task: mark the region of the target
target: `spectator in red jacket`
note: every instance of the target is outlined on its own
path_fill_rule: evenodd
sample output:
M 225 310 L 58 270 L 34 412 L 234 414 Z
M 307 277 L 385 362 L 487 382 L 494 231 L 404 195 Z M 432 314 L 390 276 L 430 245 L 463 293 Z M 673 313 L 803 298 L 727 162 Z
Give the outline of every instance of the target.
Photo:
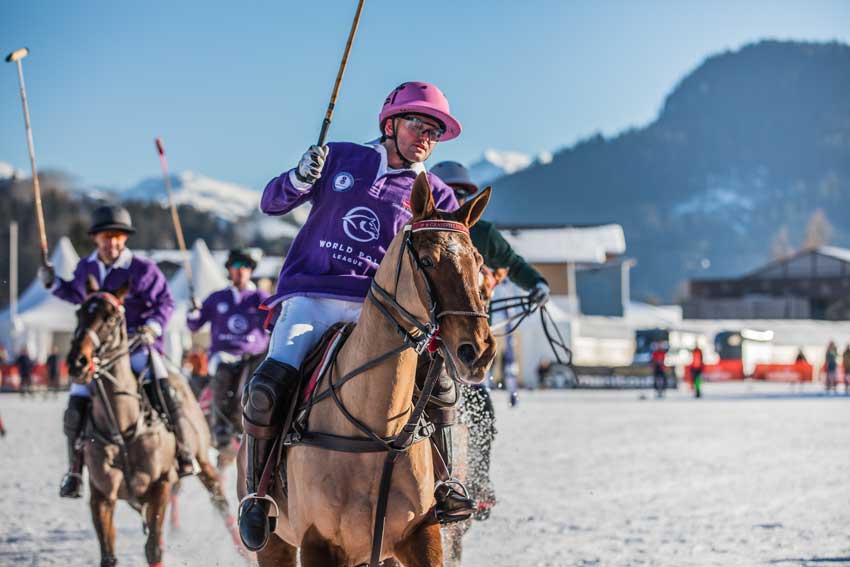
M 702 373 L 704 369 L 703 354 L 698 344 L 692 351 L 691 373 L 692 373 L 694 393 L 696 398 L 700 398 L 701 396 Z
M 665 361 L 667 349 L 665 344 L 661 342 L 653 343 L 651 358 L 652 370 L 653 368 L 654 387 L 656 391 L 656 398 L 663 398 L 666 387 L 667 380 L 665 368 Z

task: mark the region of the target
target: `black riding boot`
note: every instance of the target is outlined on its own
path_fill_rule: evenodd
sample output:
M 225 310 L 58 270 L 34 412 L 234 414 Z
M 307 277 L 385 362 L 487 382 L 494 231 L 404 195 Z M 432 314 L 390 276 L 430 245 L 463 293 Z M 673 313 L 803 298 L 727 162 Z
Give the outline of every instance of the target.
M 198 472 L 194 458 L 194 452 L 191 443 L 192 438 L 191 427 L 182 410 L 182 401 L 179 394 L 173 387 L 168 378 L 159 378 L 155 381 L 151 381 L 144 384 L 150 400 L 161 414 L 164 414 L 169 423 L 171 430 L 175 434 L 176 446 L 177 472 L 179 477 L 191 476 Z
M 275 438 L 279 435 L 290 404 L 299 384 L 299 371 L 289 365 L 267 358 L 256 370 L 245 388 L 242 399 L 244 436 L 247 450 L 246 495 L 239 507 L 239 531 L 242 542 L 249 551 L 257 551 L 266 546 L 270 533 L 274 532 L 276 518 L 269 519 L 271 503 L 270 497 L 257 497 L 262 475 L 270 455 Z
M 432 435 L 432 441 L 444 462 L 450 478 L 446 481 L 440 482 L 435 486 L 436 514 L 438 519 L 441 523 L 445 524 L 468 519 L 474 513 L 474 503 L 463 484 L 452 476 L 453 465 L 452 460 L 453 455 L 452 446 L 452 424 L 435 424 L 435 431 Z
M 221 451 L 227 449 L 231 444 L 233 437 L 237 434 L 230 420 L 232 415 L 238 410 L 237 405 L 238 401 L 236 398 L 239 379 L 242 369 L 242 364 L 232 364 L 220 363 L 212 380 L 211 385 L 213 393 L 213 439 L 217 450 Z
M 437 483 L 435 488 L 436 514 L 442 524 L 465 520 L 470 517 L 474 510 L 474 503 L 469 497 L 465 486 L 452 476 L 453 461 L 452 438 L 452 426 L 454 425 L 458 393 L 457 387 L 452 379 L 444 372 L 438 379 L 426 408 L 427 414 L 434 424 L 435 430 L 431 437 L 433 443 L 446 466 L 449 479 Z
M 78 444 L 78 440 L 83 429 L 90 404 L 90 399 L 82 396 L 70 396 L 68 406 L 64 415 L 64 432 L 67 438 L 69 469 L 62 480 L 60 488 L 60 497 L 71 498 L 81 498 L 83 460 L 82 455 L 82 449 Z

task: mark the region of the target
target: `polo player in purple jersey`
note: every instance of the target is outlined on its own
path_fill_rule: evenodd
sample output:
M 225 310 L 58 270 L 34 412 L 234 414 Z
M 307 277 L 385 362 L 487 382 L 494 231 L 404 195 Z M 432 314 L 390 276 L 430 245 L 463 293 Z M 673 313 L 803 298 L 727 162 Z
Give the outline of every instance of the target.
M 290 248 L 279 279 L 276 293 L 266 301 L 266 306 L 279 311 L 270 342 L 269 355 L 257 369 L 243 395 L 243 419 L 247 451 L 247 494 L 240 505 L 240 535 L 248 550 L 259 550 L 266 544 L 270 531 L 268 502 L 255 495 L 275 437 L 280 434 L 281 422 L 299 382 L 299 366 L 327 329 L 337 321 L 356 322 L 378 266 L 395 236 L 412 217 L 409 199 L 416 174 L 425 171 L 424 164 L 438 142 L 455 138 L 461 134 L 461 124 L 451 115 L 447 98 L 436 86 L 425 83 L 408 81 L 395 89 L 387 96 L 377 120 L 382 138 L 367 144 L 339 143 L 310 147 L 296 166 L 271 181 L 264 190 L 260 208 L 268 215 L 282 215 L 307 202 L 313 204 L 309 217 Z M 448 517 L 455 513 L 458 519 L 471 513 L 472 503 L 448 482 L 437 487 L 437 505 Z M 450 211 L 459 208 L 452 190 L 436 176 L 427 174 L 437 208 Z
M 191 311 L 187 318 L 187 326 L 193 332 L 198 332 L 205 324 L 210 323 L 211 344 L 209 351 L 209 373 L 213 377 L 211 383 L 213 393 L 214 415 L 213 436 L 218 450 L 226 447 L 237 432 L 230 417 L 237 408 L 236 404 L 239 381 L 246 366 L 249 372 L 254 370 L 264 357 L 269 343 L 269 336 L 264 327 L 264 323 L 267 313 L 260 308 L 270 294 L 257 289 L 251 278 L 259 262 L 259 254 L 251 249 L 232 249 L 225 264 L 231 285 L 208 296 L 201 305 Z
M 90 255 L 79 262 L 70 281 L 66 281 L 56 276 L 52 267 L 40 267 L 39 276 L 44 286 L 61 299 L 78 305 L 86 301 L 86 280 L 92 275 L 103 290 L 114 291 L 129 282 L 129 291 L 123 303 L 128 333 L 140 335 L 142 345 L 131 353 L 131 366 L 137 375 L 145 371 L 144 386 L 150 399 L 160 412 L 165 414 L 174 431 L 178 446 L 178 473 L 182 476 L 194 474 L 194 465 L 191 447 L 187 446 L 186 440 L 191 438 L 187 429 L 190 425 L 183 415 L 181 399 L 170 384 L 162 357 L 162 334 L 174 310 L 174 303 L 164 275 L 153 261 L 136 256 L 125 246 L 129 235 L 135 232 L 129 212 L 124 207 L 108 205 L 95 209 L 90 233 L 97 249 Z M 72 382 L 68 405 L 64 417 L 64 431 L 68 439 L 69 470 L 63 479 L 59 496 L 77 498 L 81 496 L 82 451 L 77 442 L 85 424 L 91 404 L 89 386 Z M 161 392 L 162 401 L 156 391 Z

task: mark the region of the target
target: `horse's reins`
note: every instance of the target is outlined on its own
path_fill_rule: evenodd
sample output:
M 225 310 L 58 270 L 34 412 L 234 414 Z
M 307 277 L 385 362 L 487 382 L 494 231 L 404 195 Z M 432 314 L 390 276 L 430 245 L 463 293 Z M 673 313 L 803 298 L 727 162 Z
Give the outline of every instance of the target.
M 513 334 L 522 323 L 535 312 L 539 310 L 541 323 L 545 336 L 556 359 L 559 364 L 572 365 L 572 352 L 557 326 L 552 315 L 545 304 L 541 304 L 533 301 L 527 296 L 513 296 L 490 301 L 489 314 L 503 313 L 509 313 L 505 320 L 491 326 L 491 330 L 500 330 L 498 334 L 494 332 L 497 336 L 503 337 Z M 520 309 L 518 313 L 510 314 L 510 310 Z
M 445 345 L 439 338 L 441 319 L 446 316 L 467 316 L 489 318 L 486 312 L 450 309 L 439 312 L 430 281 L 412 242 L 412 235 L 417 232 L 432 231 L 458 232 L 469 235 L 469 231 L 465 224 L 446 220 L 425 220 L 406 225 L 403 234 L 403 248 L 422 277 L 428 300 L 429 321 L 425 324 L 398 302 L 397 295 L 405 254 L 400 252 L 395 275 L 395 286 L 391 294 L 373 280 L 368 297 L 401 338 L 402 344 L 367 362 L 333 382 L 333 371 L 325 371 L 329 377 L 327 389 L 313 396 L 303 409 L 308 415 L 313 406 L 322 400 L 330 397 L 350 423 L 363 433 L 366 437 L 348 437 L 307 431 L 290 434 L 282 444 L 272 449 L 272 454 L 280 454 L 284 445 L 307 445 L 335 451 L 360 453 L 387 452 L 382 471 L 376 508 L 370 567 L 379 567 L 391 480 L 395 463 L 401 454 L 406 453 L 413 444 L 429 437 L 432 431 L 421 423 L 426 404 L 442 371 L 444 360 L 449 360 L 452 370 L 452 378 L 457 380 L 457 370 Z M 426 351 L 433 357 L 419 397 L 400 433 L 386 438 L 380 436 L 352 414 L 345 406 L 337 392 L 348 381 L 387 360 L 399 355 L 409 348 L 421 355 Z M 271 478 L 270 463 L 278 459 L 269 459 L 263 473 L 256 493 L 245 497 L 271 500 L 277 510 L 277 504 L 266 495 Z M 294 403 L 284 422 L 284 436 L 289 431 L 293 416 Z M 391 311 L 396 312 L 403 321 L 398 321 Z

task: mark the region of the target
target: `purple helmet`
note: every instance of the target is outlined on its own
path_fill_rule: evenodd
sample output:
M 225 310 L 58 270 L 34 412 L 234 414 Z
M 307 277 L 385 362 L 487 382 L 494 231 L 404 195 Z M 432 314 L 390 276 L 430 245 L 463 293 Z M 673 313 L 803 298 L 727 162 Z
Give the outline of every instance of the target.
M 406 82 L 397 87 L 387 96 L 379 116 L 379 127 L 382 133 L 385 121 L 394 116 L 402 114 L 421 114 L 433 118 L 441 123 L 446 130 L 440 141 L 450 140 L 459 136 L 462 130 L 460 122 L 451 115 L 447 98 L 436 86 L 421 82 Z

